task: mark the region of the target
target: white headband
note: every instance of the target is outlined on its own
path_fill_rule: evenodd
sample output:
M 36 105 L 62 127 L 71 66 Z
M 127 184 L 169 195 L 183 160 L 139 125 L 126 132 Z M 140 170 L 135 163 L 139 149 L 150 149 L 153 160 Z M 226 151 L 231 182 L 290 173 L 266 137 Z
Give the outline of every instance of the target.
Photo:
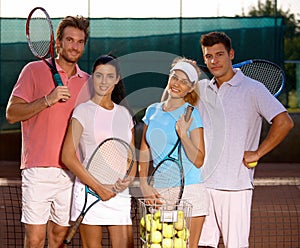
M 187 62 L 181 62 L 183 61 L 176 63 L 175 66 L 169 71 L 171 72 L 175 70 L 180 70 L 184 72 L 188 77 L 191 82 L 194 83 L 198 81 L 198 75 L 196 69 L 195 70 L 194 66 Z

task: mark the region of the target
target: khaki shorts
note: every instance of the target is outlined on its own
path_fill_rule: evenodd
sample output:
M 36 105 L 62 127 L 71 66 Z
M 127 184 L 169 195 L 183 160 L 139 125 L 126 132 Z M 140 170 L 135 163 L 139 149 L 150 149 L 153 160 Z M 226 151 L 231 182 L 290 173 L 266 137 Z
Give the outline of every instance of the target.
M 29 224 L 46 224 L 50 220 L 62 226 L 69 226 L 71 203 L 73 184 L 73 176 L 71 172 L 59 168 L 51 167 L 48 168 L 44 167 L 35 168 L 24 169 L 22 172 L 22 213 L 21 222 Z

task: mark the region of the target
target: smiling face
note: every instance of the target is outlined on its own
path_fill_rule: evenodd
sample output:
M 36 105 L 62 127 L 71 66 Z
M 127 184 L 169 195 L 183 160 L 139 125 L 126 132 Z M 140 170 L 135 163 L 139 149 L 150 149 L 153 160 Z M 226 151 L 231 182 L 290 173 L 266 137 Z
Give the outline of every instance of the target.
M 84 31 L 74 27 L 68 26 L 63 31 L 62 39 L 60 40 L 56 40 L 57 52 L 58 50 L 59 57 L 69 63 L 77 63 L 77 62 L 82 55 L 84 51 L 85 45 L 85 35 Z
M 93 78 L 94 87 L 95 91 L 95 95 L 99 97 L 108 96 L 110 96 L 113 90 L 115 85 L 119 82 L 119 76 L 117 76 L 116 69 L 113 65 L 109 64 L 101 64 L 96 67 L 94 72 L 92 76 Z
M 179 70 L 175 70 L 170 74 L 168 84 L 168 91 L 170 96 L 174 98 L 184 98 L 189 92 L 193 91 L 193 85 L 190 81 L 186 74 L 183 71 Z

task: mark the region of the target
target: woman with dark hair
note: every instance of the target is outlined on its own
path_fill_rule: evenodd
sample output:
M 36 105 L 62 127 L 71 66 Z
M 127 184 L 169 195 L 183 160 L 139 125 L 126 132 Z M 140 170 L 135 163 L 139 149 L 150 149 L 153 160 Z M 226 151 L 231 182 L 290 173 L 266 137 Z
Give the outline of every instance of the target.
M 82 209 L 84 203 L 85 183 L 100 196 L 108 201 L 100 201 L 87 212 L 79 228 L 83 247 L 101 247 L 102 233 L 102 226 L 106 226 L 108 230 L 113 247 L 123 247 L 125 248 L 133 246 L 132 233 L 132 223 L 130 215 L 130 210 L 131 204 L 128 187 L 133 180 L 136 172 L 136 168 L 133 169 L 130 176 L 125 180 L 120 180 L 109 190 L 90 175 L 85 168 L 90 157 L 97 146 L 103 141 L 108 138 L 113 137 L 122 139 L 133 146 L 134 142 L 134 122 L 126 103 L 125 98 L 125 88 L 120 73 L 120 67 L 117 58 L 111 55 L 103 55 L 97 58 L 93 66 L 92 77 L 94 89 L 93 95 L 91 99 L 75 108 L 71 120 L 64 143 L 62 154 L 62 161 L 76 176 L 73 199 L 71 220 L 76 220 Z M 116 195 L 112 192 L 122 192 Z

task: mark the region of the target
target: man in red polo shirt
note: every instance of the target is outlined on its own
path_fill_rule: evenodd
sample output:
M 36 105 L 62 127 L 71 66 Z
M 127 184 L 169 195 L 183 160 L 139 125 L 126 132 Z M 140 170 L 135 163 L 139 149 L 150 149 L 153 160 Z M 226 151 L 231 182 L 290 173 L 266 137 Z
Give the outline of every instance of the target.
M 82 55 L 89 35 L 89 21 L 81 16 L 67 16 L 60 23 L 57 30 L 56 47 L 58 56 L 55 60 L 57 68 L 64 85 L 55 87 L 49 67 L 42 61 L 37 61 L 29 63 L 24 67 L 13 90 L 7 106 L 6 117 L 9 123 L 21 122 L 22 134 L 22 151 L 21 158 L 22 180 L 22 216 L 21 220 L 25 225 L 25 247 L 44 247 L 47 232 L 48 247 L 59 247 L 62 243 L 66 234 L 69 224 L 71 199 L 73 182 L 73 176 L 60 161 L 60 155 L 63 141 L 71 113 L 75 106 L 79 103 L 89 99 L 88 84 L 89 75 L 78 67 L 77 62 Z

